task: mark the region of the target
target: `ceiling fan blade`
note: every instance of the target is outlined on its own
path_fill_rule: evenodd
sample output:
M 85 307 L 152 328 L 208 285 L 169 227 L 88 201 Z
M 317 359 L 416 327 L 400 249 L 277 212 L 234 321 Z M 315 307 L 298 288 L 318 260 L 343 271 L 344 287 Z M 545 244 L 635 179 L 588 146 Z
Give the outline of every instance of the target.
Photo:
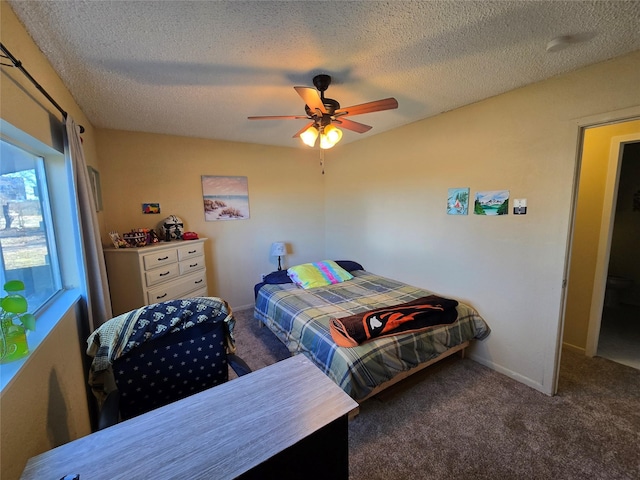
M 312 122 L 306 125 L 293 136 L 293 138 L 297 138 L 298 137 L 305 131 L 310 127 L 316 123 L 314 122 Z
M 294 88 L 309 108 L 314 112 L 318 109 L 322 114 L 327 113 L 326 109 L 317 91 L 313 88 L 309 87 L 295 86 Z
M 352 121 L 343 117 L 339 117 L 332 122 L 339 123 L 341 127 L 359 133 L 364 133 L 372 129 L 372 127 L 361 123 Z
M 389 98 L 370 102 L 338 109 L 335 113 L 343 116 L 350 115 L 357 115 L 398 108 L 398 103 L 396 99 L 392 97 Z
M 290 115 L 292 116 L 252 116 L 246 117 L 250 120 L 270 120 L 289 119 L 307 119 L 310 117 L 304 116 L 296 116 Z

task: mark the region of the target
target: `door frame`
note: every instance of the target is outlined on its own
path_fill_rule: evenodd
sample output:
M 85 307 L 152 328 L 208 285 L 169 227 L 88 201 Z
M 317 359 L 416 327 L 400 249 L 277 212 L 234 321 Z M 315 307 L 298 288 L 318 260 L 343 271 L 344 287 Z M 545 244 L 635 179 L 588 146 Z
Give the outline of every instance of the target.
M 595 356 L 597 352 L 605 294 L 614 224 L 620 175 L 624 146 L 629 143 L 640 142 L 640 131 L 632 134 L 613 137 L 611 141 L 608 162 L 608 168 L 604 196 L 594 280 L 585 354 L 591 357 Z
M 584 138 L 584 131 L 588 128 L 602 126 L 640 119 L 640 105 L 628 108 L 575 119 L 576 137 L 577 142 L 576 146 L 572 192 L 572 203 L 569 223 L 570 227 L 566 245 L 560 320 L 556 340 L 556 352 L 552 383 L 552 395 L 557 394 L 563 342 L 563 336 L 565 321 L 570 264 L 572 255 L 574 237 L 575 221 L 578 199 L 579 182 L 582 165 L 582 161 Z M 587 337 L 587 347 L 592 336 L 596 334 L 596 350 L 600 327 L 600 318 L 598 317 L 596 326 L 591 313 L 596 310 L 594 299 L 592 299 Z M 600 316 L 604 298 L 604 287 L 606 283 L 606 271 L 605 269 L 604 284 L 600 284 L 597 294 L 600 299 Z M 608 248 L 607 251 L 607 264 L 608 262 Z

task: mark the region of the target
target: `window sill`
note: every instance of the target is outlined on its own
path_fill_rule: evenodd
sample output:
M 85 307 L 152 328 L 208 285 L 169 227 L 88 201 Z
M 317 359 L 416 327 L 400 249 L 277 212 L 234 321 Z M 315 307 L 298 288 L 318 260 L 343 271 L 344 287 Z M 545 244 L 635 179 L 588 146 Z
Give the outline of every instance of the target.
M 65 290 L 43 313 L 38 316 L 36 324 L 36 331 L 32 332 L 28 332 L 27 338 L 30 352 L 27 356 L 19 360 L 5 364 L 0 364 L 0 391 L 3 391 L 6 386 L 10 384 L 13 379 L 19 372 L 22 367 L 28 363 L 38 347 L 55 327 L 63 316 L 78 302 L 81 297 L 81 293 L 79 289 Z

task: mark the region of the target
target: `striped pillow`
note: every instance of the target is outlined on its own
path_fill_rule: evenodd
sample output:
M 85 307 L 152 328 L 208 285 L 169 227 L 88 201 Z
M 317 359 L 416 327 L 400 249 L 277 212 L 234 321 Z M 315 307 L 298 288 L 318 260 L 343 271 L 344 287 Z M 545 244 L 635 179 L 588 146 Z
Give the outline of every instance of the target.
M 336 262 L 329 260 L 303 264 L 291 267 L 287 270 L 287 274 L 295 284 L 304 289 L 307 289 L 339 283 L 353 278 L 352 274 L 341 268 Z

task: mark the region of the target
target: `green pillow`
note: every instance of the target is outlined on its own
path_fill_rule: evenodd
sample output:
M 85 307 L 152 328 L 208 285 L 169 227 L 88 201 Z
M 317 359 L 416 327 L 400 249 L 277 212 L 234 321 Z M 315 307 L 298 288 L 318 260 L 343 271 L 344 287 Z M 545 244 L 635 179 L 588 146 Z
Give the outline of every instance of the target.
M 287 270 L 287 274 L 295 284 L 302 288 L 306 289 L 340 283 L 353 278 L 351 274 L 339 266 L 336 262 L 329 260 L 303 264 L 291 267 Z

